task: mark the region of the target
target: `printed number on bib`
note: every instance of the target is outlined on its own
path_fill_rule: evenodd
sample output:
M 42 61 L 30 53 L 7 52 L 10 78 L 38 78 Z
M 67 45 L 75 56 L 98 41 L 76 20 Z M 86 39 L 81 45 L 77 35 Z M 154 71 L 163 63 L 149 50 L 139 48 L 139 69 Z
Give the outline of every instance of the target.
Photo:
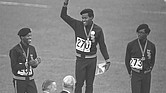
M 29 72 L 28 73 L 28 69 L 27 69 L 20 70 L 16 73 L 23 76 L 32 75 L 32 69 L 31 67 Z
M 141 59 L 142 58 L 131 58 L 130 62 L 130 66 L 133 68 L 137 69 L 142 70 L 143 66 Z
M 82 39 L 82 38 L 77 37 L 76 45 L 76 49 L 83 52 L 90 52 L 91 45 L 91 41 Z

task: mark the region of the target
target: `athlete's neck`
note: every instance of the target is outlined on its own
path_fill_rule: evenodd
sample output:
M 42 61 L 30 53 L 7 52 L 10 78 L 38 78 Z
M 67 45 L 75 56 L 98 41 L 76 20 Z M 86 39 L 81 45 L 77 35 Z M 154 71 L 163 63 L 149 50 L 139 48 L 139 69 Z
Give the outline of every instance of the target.
M 21 46 L 22 44 L 23 48 L 28 48 L 29 46 L 29 44 L 25 43 L 26 42 L 21 41 Z
M 148 40 L 146 39 L 139 39 L 139 40 L 141 44 L 146 44 L 144 43 Z
M 93 21 L 92 21 L 84 27 L 88 28 L 86 29 L 90 29 L 93 23 Z
M 142 47 L 143 49 L 145 45 L 145 44 L 147 40 L 148 39 L 138 39 Z

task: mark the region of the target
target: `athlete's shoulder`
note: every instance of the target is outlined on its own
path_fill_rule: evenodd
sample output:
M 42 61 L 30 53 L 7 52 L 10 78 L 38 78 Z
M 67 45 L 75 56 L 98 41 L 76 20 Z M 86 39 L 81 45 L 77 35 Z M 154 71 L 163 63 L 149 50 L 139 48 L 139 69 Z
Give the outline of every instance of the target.
M 155 46 L 155 44 L 149 40 L 148 39 L 148 43 L 153 46 Z
M 11 53 L 22 53 L 22 51 L 18 43 L 17 45 L 16 45 L 9 50 L 9 55 L 11 55 Z
M 130 45 L 136 44 L 138 39 L 135 39 L 131 41 L 127 44 Z
M 95 24 L 94 25 L 94 29 L 97 29 L 102 30 L 102 29 L 99 25 Z
M 103 32 L 101 27 L 95 24 L 94 25 L 94 26 L 92 30 L 96 32 L 96 33 L 100 33 Z
M 14 46 L 9 50 L 13 51 L 11 50 L 18 50 L 19 48 L 19 44 L 18 44 Z
M 36 48 L 32 45 L 29 45 L 30 50 L 31 49 L 35 49 Z

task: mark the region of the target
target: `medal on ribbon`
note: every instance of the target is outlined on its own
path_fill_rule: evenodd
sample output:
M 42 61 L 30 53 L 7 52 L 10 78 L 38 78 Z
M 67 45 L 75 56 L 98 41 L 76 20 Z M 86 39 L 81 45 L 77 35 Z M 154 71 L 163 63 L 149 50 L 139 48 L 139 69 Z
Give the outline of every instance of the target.
M 145 55 L 144 57 L 146 49 L 147 45 L 147 39 L 144 47 L 144 50 L 142 47 L 140 43 L 139 38 L 138 40 L 139 45 L 142 55 L 142 56 L 141 60 L 144 61 L 145 59 Z

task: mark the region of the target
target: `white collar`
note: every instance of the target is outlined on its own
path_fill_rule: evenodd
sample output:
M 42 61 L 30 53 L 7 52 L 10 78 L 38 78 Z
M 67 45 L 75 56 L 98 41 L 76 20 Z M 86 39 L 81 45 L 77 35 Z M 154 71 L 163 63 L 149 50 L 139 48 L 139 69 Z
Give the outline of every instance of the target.
M 62 90 L 65 91 L 69 93 L 71 92 L 65 89 Z
M 50 93 L 48 91 L 44 91 L 43 93 Z

